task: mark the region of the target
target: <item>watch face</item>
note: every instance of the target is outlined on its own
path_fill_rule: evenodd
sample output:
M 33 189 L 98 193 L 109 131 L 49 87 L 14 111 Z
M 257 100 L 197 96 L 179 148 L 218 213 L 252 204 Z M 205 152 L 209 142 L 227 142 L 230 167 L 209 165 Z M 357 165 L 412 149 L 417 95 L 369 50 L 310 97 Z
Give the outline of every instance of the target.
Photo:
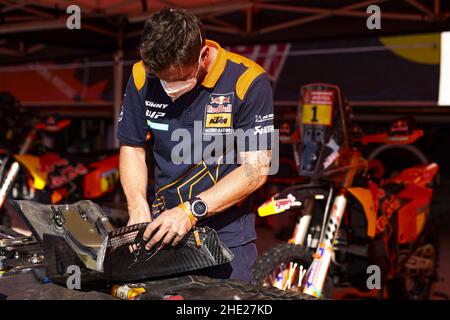
M 207 206 L 205 202 L 201 200 L 195 200 L 192 205 L 192 210 L 193 214 L 197 217 L 202 217 L 206 215 L 207 211 Z

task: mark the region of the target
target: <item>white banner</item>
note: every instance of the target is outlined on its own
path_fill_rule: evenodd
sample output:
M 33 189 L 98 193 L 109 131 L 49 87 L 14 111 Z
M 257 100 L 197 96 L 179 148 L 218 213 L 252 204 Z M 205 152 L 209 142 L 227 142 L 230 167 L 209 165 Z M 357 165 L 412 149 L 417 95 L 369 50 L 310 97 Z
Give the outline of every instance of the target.
M 450 106 L 450 32 L 442 32 L 441 35 L 441 54 L 440 77 L 439 98 L 438 105 L 441 106 Z

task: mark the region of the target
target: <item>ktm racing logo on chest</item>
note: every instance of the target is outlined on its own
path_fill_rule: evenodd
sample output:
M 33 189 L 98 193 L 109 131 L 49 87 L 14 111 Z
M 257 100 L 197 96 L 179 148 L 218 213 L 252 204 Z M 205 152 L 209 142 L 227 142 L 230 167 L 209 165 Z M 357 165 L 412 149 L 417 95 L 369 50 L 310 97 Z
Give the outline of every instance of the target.
M 220 114 L 208 114 L 206 118 L 206 128 L 230 128 L 231 126 L 231 113 L 222 113 Z
M 234 93 L 220 94 L 212 93 L 209 98 L 209 101 L 206 106 L 205 110 L 204 133 L 207 134 L 213 134 L 232 133 L 232 117 L 233 105 Z

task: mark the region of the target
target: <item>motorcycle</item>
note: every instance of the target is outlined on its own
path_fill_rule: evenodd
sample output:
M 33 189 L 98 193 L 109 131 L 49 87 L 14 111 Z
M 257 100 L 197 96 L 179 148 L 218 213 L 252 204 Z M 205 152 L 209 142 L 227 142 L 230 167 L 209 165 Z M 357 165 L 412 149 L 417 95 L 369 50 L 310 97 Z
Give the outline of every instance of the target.
M 68 154 L 61 154 L 42 147 L 42 137 L 46 134 L 58 135 L 71 124 L 70 120 L 51 116 L 42 121 L 34 117 L 22 122 L 23 117 L 19 117 L 13 126 L 8 129 L 3 141 L 6 148 L 0 150 L 0 211 L 4 206 L 7 198 L 16 199 L 33 200 L 45 203 L 54 204 L 76 201 L 80 199 L 94 199 L 98 201 L 117 201 L 122 202 L 119 179 L 119 154 L 115 151 L 98 155 Z M 13 134 L 15 127 L 23 131 L 23 134 Z M 14 153 L 14 145 L 21 145 Z M 27 130 L 22 130 L 26 126 Z
M 264 217 L 294 210 L 298 211 L 298 219 L 291 240 L 268 250 L 257 259 L 253 269 L 255 282 L 264 286 L 272 286 L 284 290 L 294 290 L 319 298 L 332 298 L 333 294 L 344 288 L 354 288 L 358 292 L 385 298 L 429 299 L 432 284 L 438 277 L 438 244 L 430 217 L 430 207 L 433 191 L 431 185 L 439 169 L 436 163 L 421 164 L 406 168 L 396 175 L 385 178 L 383 165 L 378 159 L 366 160 L 361 153 L 362 146 L 372 142 L 383 143 L 390 141 L 414 142 L 424 133 L 417 130 L 399 130 L 406 124 L 397 121 L 388 134 L 361 136 L 353 125 L 351 110 L 338 86 L 320 83 L 306 85 L 301 88 L 301 101 L 297 115 L 297 131 L 293 138 L 294 156 L 299 176 L 306 177 L 307 181 L 288 187 L 257 208 L 259 216 Z M 377 176 L 377 182 L 372 181 L 372 176 Z

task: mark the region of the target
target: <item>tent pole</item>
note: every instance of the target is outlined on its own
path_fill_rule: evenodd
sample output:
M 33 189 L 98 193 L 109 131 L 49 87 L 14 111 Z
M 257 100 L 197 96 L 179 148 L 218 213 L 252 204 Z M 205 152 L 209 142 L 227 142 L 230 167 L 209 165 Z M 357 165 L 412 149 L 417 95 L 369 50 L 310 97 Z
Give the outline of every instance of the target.
M 441 14 L 441 0 L 434 0 L 434 14 L 436 18 L 439 18 Z
M 114 98 L 113 121 L 113 148 L 119 148 L 119 142 L 116 137 L 119 116 L 121 111 L 123 96 L 123 46 L 122 48 L 123 40 L 123 33 L 121 28 L 118 35 L 118 48 L 114 55 L 114 72 L 113 70 L 114 78 Z
M 122 105 L 123 93 L 122 94 L 123 86 L 123 49 L 119 48 L 114 55 L 114 101 L 113 124 L 113 148 L 119 148 L 119 142 L 116 138 L 116 133 L 118 124 L 118 120 Z

